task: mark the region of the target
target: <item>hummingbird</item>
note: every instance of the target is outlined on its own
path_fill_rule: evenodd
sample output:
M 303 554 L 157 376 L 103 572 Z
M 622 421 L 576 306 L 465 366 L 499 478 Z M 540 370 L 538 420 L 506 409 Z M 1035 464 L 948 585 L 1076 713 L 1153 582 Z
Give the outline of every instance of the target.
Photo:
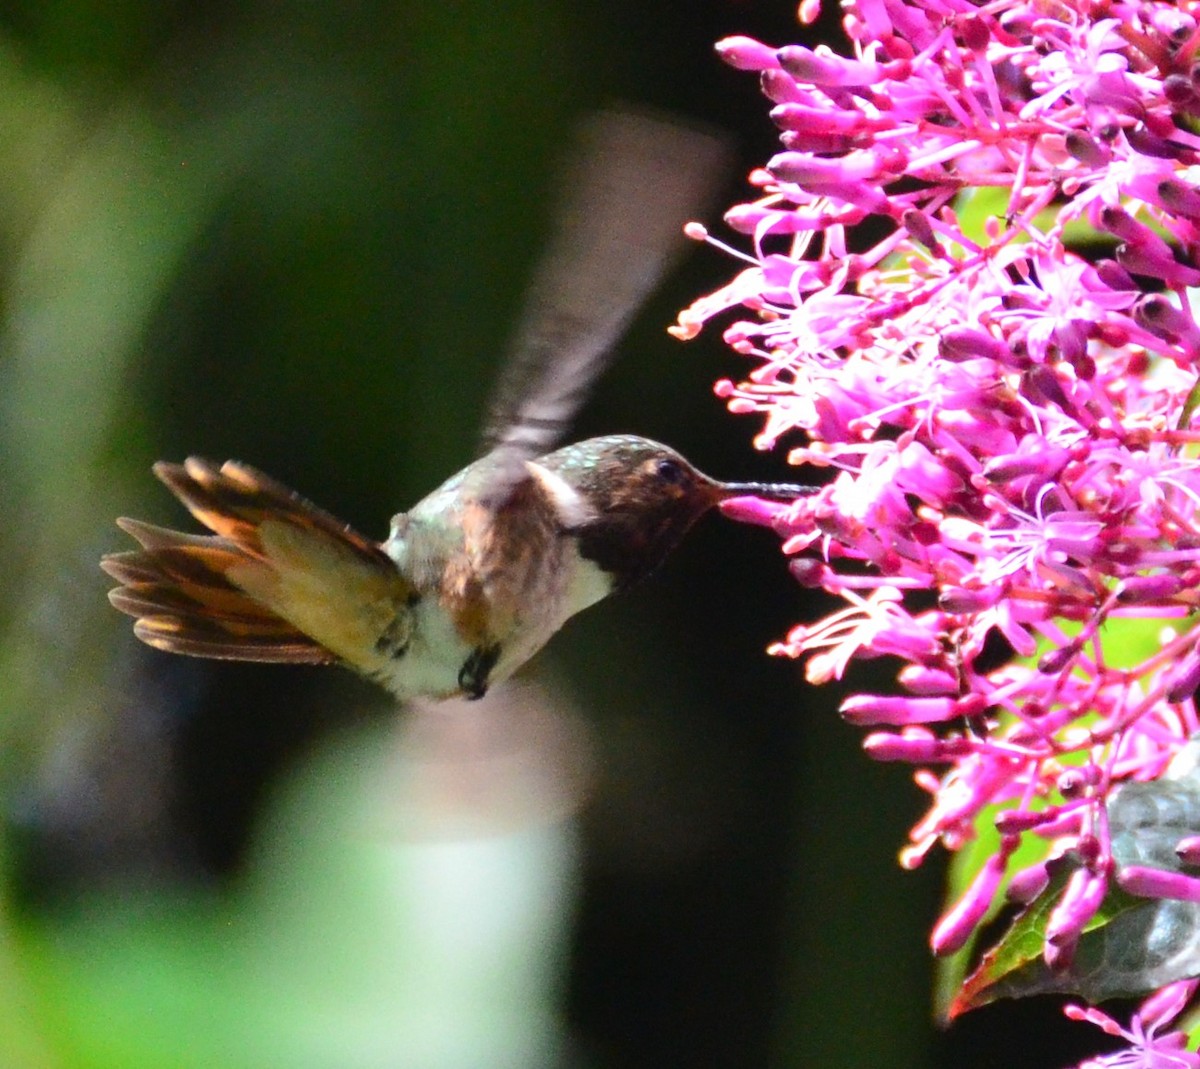
M 668 446 L 635 435 L 609 435 L 557 446 L 632 314 L 681 251 L 683 222 L 702 207 L 722 166 L 723 140 L 674 121 L 624 109 L 597 112 L 582 124 L 560 180 L 566 193 L 490 407 L 479 458 L 393 520 L 386 540 L 377 543 L 245 463 L 192 458 L 154 464 L 153 472 L 211 534 L 188 534 L 123 517 L 116 522 L 141 548 L 105 555 L 100 566 L 120 584 L 108 594 L 114 607 L 135 618 L 134 635 L 158 650 L 202 657 L 262 662 L 346 665 L 401 699 L 479 698 L 532 657 L 572 615 L 654 572 L 700 517 L 723 500 L 748 494 L 788 500 L 814 491 L 803 485 L 713 480 Z

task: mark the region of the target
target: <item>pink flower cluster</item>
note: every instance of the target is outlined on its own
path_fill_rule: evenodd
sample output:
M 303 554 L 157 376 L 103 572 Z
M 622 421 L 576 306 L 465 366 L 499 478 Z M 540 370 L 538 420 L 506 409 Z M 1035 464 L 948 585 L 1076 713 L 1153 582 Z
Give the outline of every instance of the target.
M 1185 1049 L 1186 1035 L 1179 1031 L 1165 1031 L 1166 1027 L 1180 1014 L 1195 992 L 1197 981 L 1189 980 L 1168 985 L 1145 1000 L 1134 1015 L 1129 1029 L 1122 1028 L 1112 1017 L 1094 1008 L 1069 1005 L 1064 1009 L 1068 1017 L 1094 1024 L 1110 1035 L 1123 1039 L 1128 1045 L 1126 1049 L 1085 1061 L 1079 1069 L 1195 1069 L 1200 1063 L 1200 1056 Z
M 791 460 L 835 473 L 820 493 L 786 505 L 738 499 L 726 511 L 779 532 L 797 580 L 841 599 L 840 610 L 792 631 L 775 651 L 804 659 L 812 683 L 840 678 L 854 659 L 899 658 L 898 693 L 855 693 L 841 708 L 846 719 L 872 729 L 864 745 L 875 759 L 913 762 L 932 802 L 901 858 L 915 867 L 937 841 L 955 851 L 993 821 L 1001 846 L 933 932 L 937 953 L 961 948 L 1004 891 L 1028 902 L 1047 887 L 1044 860 L 1070 852 L 1078 862 L 1046 925 L 1044 961 L 1064 968 L 1109 889 L 1200 902 L 1200 873 L 1120 865 L 1112 852 L 1106 805 L 1123 780 L 1155 780 L 1198 727 L 1193 694 L 1200 683 L 1200 480 L 1199 329 L 1189 295 L 1200 279 L 1200 4 L 1183 0 L 844 0 L 844 26 L 854 54 L 729 38 L 717 46 L 726 63 L 759 74 L 785 149 L 750 179 L 761 195 L 728 211 L 728 226 L 747 237 L 749 265 L 731 283 L 682 312 L 675 334 L 690 338 L 711 317 L 739 306 L 755 314 L 725 328 L 726 341 L 754 365 L 742 382 L 717 383 L 732 412 L 761 415 L 760 448 L 787 436 Z M 1013 873 L 1009 859 L 1032 838 L 1043 844 L 1043 862 Z M 1132 657 L 1131 617 L 1154 629 L 1151 649 Z

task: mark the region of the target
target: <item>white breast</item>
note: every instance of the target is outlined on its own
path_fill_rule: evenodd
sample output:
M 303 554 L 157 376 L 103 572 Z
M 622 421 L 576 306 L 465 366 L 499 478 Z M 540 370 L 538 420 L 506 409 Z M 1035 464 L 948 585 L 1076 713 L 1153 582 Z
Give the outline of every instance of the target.
M 386 675 L 378 680 L 403 702 L 417 697 L 445 698 L 459 692 L 458 674 L 471 651 L 458 635 L 451 620 L 434 598 L 420 600 L 414 608 L 414 628 L 407 652 L 391 662 Z
M 463 552 L 463 532 L 456 524 L 445 522 L 455 511 L 442 498 L 460 493 L 464 475 L 458 475 L 403 517 L 398 517 L 384 550 L 425 595 L 413 606 L 413 633 L 406 653 L 389 663 L 378 680 L 402 700 L 420 696 L 445 697 L 459 692 L 459 671 L 473 651 L 457 633 L 453 621 L 438 600 L 438 584 L 446 559 Z M 502 652 L 489 677 L 492 683 L 505 679 L 536 653 L 569 618 L 612 592 L 612 578 L 593 563 L 579 556 L 576 539 L 565 534 L 545 544 L 545 557 L 536 558 L 517 583 L 526 593 L 513 613 L 495 613 L 496 618 L 512 618 L 505 632 L 492 635 Z M 559 476 L 532 462 L 527 465 L 562 527 L 574 527 L 586 517 L 586 504 L 577 492 Z

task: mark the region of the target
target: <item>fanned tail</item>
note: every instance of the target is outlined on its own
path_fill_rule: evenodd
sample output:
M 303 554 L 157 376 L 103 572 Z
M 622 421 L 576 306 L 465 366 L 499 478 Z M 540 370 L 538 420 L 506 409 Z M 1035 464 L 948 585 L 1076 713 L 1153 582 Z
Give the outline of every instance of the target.
M 345 661 L 370 673 L 406 643 L 410 587 L 381 548 L 269 477 L 234 461 L 218 466 L 195 457 L 180 465 L 159 462 L 153 471 L 214 535 L 189 535 L 123 517 L 117 524 L 140 544 L 141 549 L 105 556 L 100 566 L 121 584 L 108 595 L 114 607 L 135 618 L 136 637 L 159 650 L 204 657 L 269 662 L 321 664 Z
M 134 634 L 145 643 L 165 651 L 202 657 L 284 663 L 329 663 L 336 660 L 333 654 L 230 582 L 227 573 L 251 559 L 233 540 L 215 536 L 189 535 L 122 517 L 116 523 L 144 547 L 140 550 L 109 554 L 102 559 L 101 568 L 122 585 L 108 593 L 115 608 L 135 618 Z

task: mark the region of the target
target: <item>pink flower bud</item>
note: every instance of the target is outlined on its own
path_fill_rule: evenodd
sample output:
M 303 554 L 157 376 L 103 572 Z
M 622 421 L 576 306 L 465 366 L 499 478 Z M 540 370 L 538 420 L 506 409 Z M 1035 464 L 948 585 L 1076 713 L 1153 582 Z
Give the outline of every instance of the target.
M 1138 287 L 1131 275 L 1120 265 L 1116 261 L 1109 259 L 1104 259 L 1097 262 L 1095 266 L 1097 274 L 1103 283 L 1111 289 L 1122 291 L 1135 291 Z
M 1178 307 L 1164 294 L 1149 294 L 1133 304 L 1134 320 L 1164 340 L 1180 344 L 1192 350 L 1200 350 L 1200 331 L 1189 313 Z
M 770 117 L 778 125 L 784 129 L 822 134 L 857 135 L 884 128 L 886 124 L 872 121 L 855 112 L 834 110 L 798 103 L 783 103 L 771 110 Z
M 1145 604 L 1173 598 L 1184 588 L 1182 577 L 1169 573 L 1130 577 L 1121 581 L 1116 590 L 1117 600 L 1123 604 Z
M 718 56 L 727 64 L 741 70 L 769 70 L 780 66 L 776 50 L 745 36 L 731 36 L 718 41 L 714 48 Z
M 808 94 L 802 91 L 793 78 L 781 69 L 766 68 L 762 70 L 760 76 L 760 82 L 764 95 L 770 100 L 775 103 L 799 102 L 808 99 Z
M 1168 160 L 1181 160 L 1187 153 L 1183 145 L 1154 133 L 1145 124 L 1139 124 L 1125 131 L 1125 138 L 1129 145 L 1135 152 L 1154 158 Z
M 1013 352 L 1005 343 L 982 331 L 963 326 L 946 328 L 939 336 L 939 355 L 950 360 L 991 359 L 1000 364 L 1014 366 L 1016 362 Z
M 1123 242 L 1116 250 L 1116 260 L 1130 272 L 1156 278 L 1168 283 L 1192 287 L 1200 285 L 1200 269 L 1179 263 L 1168 253 L 1164 253 L 1152 247 L 1146 247 Z
M 947 588 L 938 593 L 938 606 L 942 611 L 955 614 L 975 614 L 986 610 L 996 603 L 1003 595 L 1003 590 L 997 587 L 988 589 L 976 590 L 968 590 L 961 588 Z
M 1111 151 L 1108 146 L 1084 131 L 1072 130 L 1066 135 L 1065 144 L 1068 153 L 1076 159 L 1090 167 L 1101 167 L 1111 159 Z
M 772 526 L 779 516 L 790 509 L 790 503 L 769 501 L 753 496 L 740 496 L 721 501 L 718 507 L 725 516 L 738 521 L 764 526 Z
M 1025 906 L 1034 901 L 1048 886 L 1050 877 L 1044 862 L 1039 862 L 1018 871 L 1011 876 L 1007 885 L 1005 894 L 1008 901 Z
M 1184 215 L 1194 220 L 1200 220 L 1200 193 L 1192 186 L 1173 177 L 1161 182 L 1157 188 L 1159 198 L 1163 205 L 1171 211 Z
M 1116 882 L 1126 892 L 1142 897 L 1162 898 L 1200 903 L 1200 879 L 1180 873 L 1148 867 L 1131 865 L 1122 867 L 1117 873 Z
M 1071 453 L 1064 448 L 1051 445 L 1046 445 L 1038 449 L 1020 453 L 1001 455 L 989 460 L 983 469 L 987 478 L 995 482 L 1008 482 L 1025 475 L 1034 475 L 1046 481 L 1053 481 L 1071 459 Z
M 904 78 L 909 66 L 903 62 L 884 64 L 848 59 L 827 51 L 817 52 L 802 46 L 796 45 L 783 47 L 778 53 L 778 59 L 783 68 L 799 81 L 816 85 L 849 87 L 873 85 L 887 77 Z
M 923 696 L 940 696 L 957 694 L 960 683 L 952 673 L 920 665 L 911 664 L 906 666 L 898 673 L 898 683 L 911 693 Z
M 1180 840 L 1175 847 L 1175 852 L 1183 865 L 1193 868 L 1200 868 L 1200 836 L 1189 836 Z
M 866 694 L 858 694 L 845 699 L 839 709 L 842 716 L 850 722 L 862 725 L 885 724 L 904 725 L 942 722 L 980 713 L 979 696 L 972 695 L 965 699 L 902 697 Z
M 826 160 L 800 153 L 789 152 L 777 155 L 768 162 L 768 171 L 781 181 L 794 183 L 809 192 L 821 196 L 827 196 L 858 206 L 871 213 L 886 215 L 892 214 L 891 204 L 886 196 L 867 181 L 850 178 L 838 169 L 838 160 Z
M 1200 981 L 1193 978 L 1168 984 L 1145 999 L 1138 1008 L 1138 1016 L 1152 1026 L 1168 1024 L 1182 1012 L 1191 1000 Z
M 915 209 L 909 209 L 902 212 L 901 223 L 914 239 L 934 253 L 941 253 L 942 247 L 937 238 L 928 214 Z
M 1107 892 L 1107 881 L 1105 877 L 1086 868 L 1080 868 L 1072 874 L 1062 895 L 1048 918 L 1045 934 L 1048 945 L 1062 949 L 1073 947 L 1087 923 L 1099 908 Z
M 846 134 L 808 129 L 786 130 L 780 134 L 780 141 L 786 149 L 804 152 L 827 154 L 842 154 L 870 143 L 870 135 L 860 133 Z
M 929 733 L 917 734 L 918 729 L 908 729 L 902 735 L 886 732 L 874 732 L 864 740 L 863 748 L 870 757 L 881 762 L 933 763 L 951 760 L 969 753 L 973 748 L 971 741 L 961 738 L 941 739 Z
M 936 955 L 943 956 L 955 952 L 963 947 L 980 921 L 988 911 L 1007 864 L 1007 854 L 1001 853 L 989 857 L 963 894 L 951 909 L 945 913 L 936 925 L 931 936 L 931 948 Z
M 1037 666 L 1040 673 L 1053 674 L 1059 672 L 1079 654 L 1079 646 L 1073 642 L 1048 651 L 1039 658 Z
M 1164 673 L 1164 695 L 1167 701 L 1180 702 L 1192 697 L 1200 686 L 1200 648 L 1193 647 Z

